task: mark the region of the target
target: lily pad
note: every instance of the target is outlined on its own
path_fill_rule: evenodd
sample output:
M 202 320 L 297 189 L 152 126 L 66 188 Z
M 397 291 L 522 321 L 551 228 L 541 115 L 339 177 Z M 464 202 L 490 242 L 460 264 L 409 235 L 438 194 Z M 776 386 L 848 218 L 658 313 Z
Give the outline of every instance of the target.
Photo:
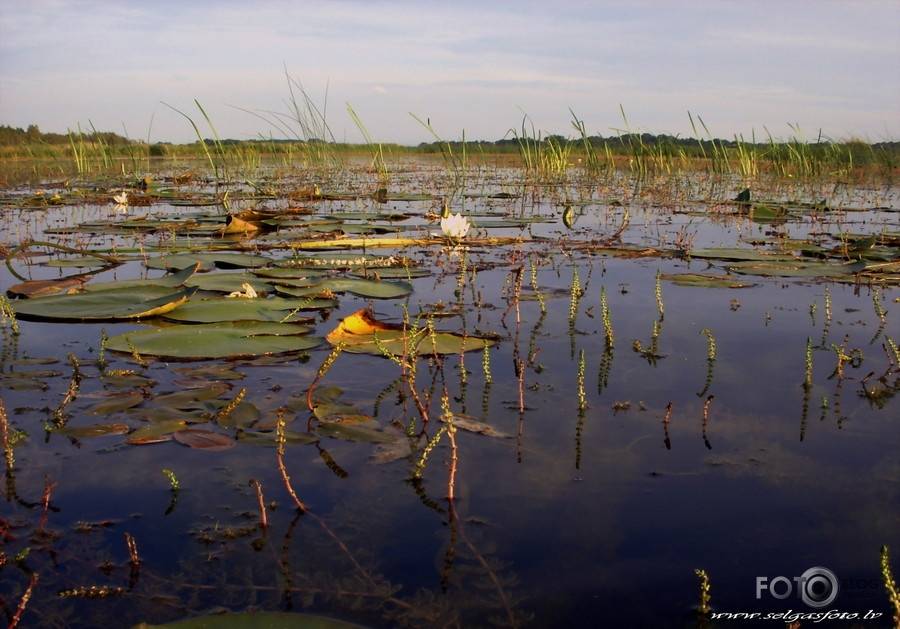
M 243 284 L 249 284 L 258 294 L 264 294 L 272 291 L 272 285 L 246 272 L 220 272 L 197 275 L 187 280 L 186 284 L 206 291 L 228 293 L 244 290 Z
M 213 451 L 220 451 L 229 449 L 235 446 L 235 441 L 231 437 L 218 433 L 202 429 L 193 429 L 189 428 L 178 431 L 173 434 L 173 438 L 180 443 L 192 448 Z
M 350 278 L 336 278 L 324 280 L 311 286 L 303 287 L 288 286 L 281 283 L 275 284 L 275 289 L 278 293 L 299 297 L 318 294 L 328 291 L 335 293 L 349 293 L 363 297 L 378 299 L 393 299 L 409 295 L 413 290 L 412 285 L 406 282 L 396 281 L 382 281 L 370 279 Z
M 268 258 L 256 255 L 239 253 L 198 253 L 194 254 L 174 254 L 150 259 L 145 262 L 145 266 L 155 269 L 178 270 L 191 267 L 200 262 L 200 270 L 208 271 L 214 268 L 230 269 L 241 268 L 253 268 L 265 266 L 272 261 Z
M 305 336 L 309 328 L 289 324 L 252 322 L 201 324 L 193 325 L 174 325 L 170 327 L 146 329 L 130 332 L 110 338 L 107 345 L 108 349 L 131 354 L 131 346 L 141 355 L 175 359 L 190 360 L 255 357 L 262 355 L 291 353 L 303 351 L 319 346 L 323 340 L 318 337 Z
M 99 321 L 132 320 L 165 314 L 186 302 L 197 289 L 191 288 L 173 292 L 171 288 L 163 287 L 146 287 L 142 289 L 128 289 L 79 293 L 72 295 L 57 295 L 26 300 L 14 305 L 18 317 L 29 319 L 59 321 Z
M 334 308 L 338 303 L 332 299 L 285 299 L 280 297 L 252 299 L 224 298 L 193 300 L 164 315 L 165 319 L 188 323 L 207 323 L 239 321 L 288 322 L 294 323 L 311 321 L 299 314 L 299 311 Z M 284 321 L 287 316 L 292 317 Z M 291 315 L 294 310 L 298 311 Z
M 669 281 L 677 285 L 682 286 L 723 288 L 747 288 L 756 285 L 750 282 L 740 281 L 730 277 L 718 275 L 710 275 L 686 273 L 679 274 L 664 274 L 660 275 L 661 279 Z
M 87 426 L 73 427 L 67 426 L 58 430 L 58 432 L 67 436 L 80 439 L 104 436 L 127 434 L 130 429 L 128 425 L 120 423 L 114 423 L 110 424 L 98 424 Z

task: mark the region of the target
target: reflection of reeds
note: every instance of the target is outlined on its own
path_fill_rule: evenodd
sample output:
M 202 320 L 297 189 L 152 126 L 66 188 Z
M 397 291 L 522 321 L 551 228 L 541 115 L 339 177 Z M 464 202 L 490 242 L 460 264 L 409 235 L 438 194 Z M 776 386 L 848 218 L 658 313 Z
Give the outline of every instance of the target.
M 669 427 L 671 419 L 673 405 L 671 401 L 666 405 L 665 414 L 663 419 L 664 435 L 664 443 L 667 450 L 671 450 L 671 443 L 669 431 Z
M 711 445 L 709 440 L 707 431 L 709 419 L 709 411 L 711 403 L 715 396 L 711 395 L 707 397 L 704 403 L 702 415 L 702 438 L 707 449 L 711 449 Z

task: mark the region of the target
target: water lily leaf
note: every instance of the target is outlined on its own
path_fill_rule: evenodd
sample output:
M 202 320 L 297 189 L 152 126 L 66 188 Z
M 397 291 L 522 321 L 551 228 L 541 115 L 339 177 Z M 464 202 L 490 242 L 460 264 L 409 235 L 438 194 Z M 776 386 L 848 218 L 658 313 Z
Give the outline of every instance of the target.
M 325 617 L 306 614 L 281 612 L 243 612 L 218 614 L 187 619 L 161 625 L 151 625 L 144 623 L 137 625 L 133 629 L 268 629 L 362 629 L 362 626 Z
M 311 349 L 321 344 L 322 338 L 303 335 L 309 328 L 290 324 L 250 322 L 181 325 L 133 331 L 110 338 L 107 347 L 112 351 L 131 353 L 131 345 L 142 355 L 175 359 L 194 360 L 226 358 L 250 358 L 262 355 L 292 353 Z
M 316 428 L 316 432 L 323 436 L 349 441 L 371 443 L 391 443 L 398 439 L 398 436 L 386 432 L 374 425 L 370 426 L 350 423 L 336 422 L 322 422 Z
M 345 424 L 358 424 L 372 421 L 372 417 L 361 412 L 352 405 L 348 404 L 332 402 L 324 402 L 314 405 L 313 413 L 320 422 L 339 422 Z
M 87 412 L 96 415 L 107 415 L 123 411 L 138 405 L 144 401 L 144 395 L 140 392 L 135 391 L 123 394 L 119 393 L 115 394 L 110 398 L 91 407 Z
M 258 294 L 264 294 L 272 291 L 272 285 L 246 272 L 221 272 L 197 275 L 187 280 L 186 284 L 207 291 L 227 293 L 243 290 L 243 284 L 248 283 Z
M 294 323 L 303 322 L 307 323 L 311 320 L 302 316 L 298 311 L 333 308 L 338 304 L 334 299 L 287 299 L 276 297 L 272 298 L 248 299 L 222 298 L 190 301 L 163 316 L 167 319 L 187 323 L 209 323 L 235 321 L 258 321 L 281 322 L 293 311 L 297 311 L 287 321 Z
M 370 459 L 373 463 L 380 464 L 386 464 L 391 462 L 409 457 L 412 452 L 409 439 L 403 438 L 398 438 L 392 442 L 377 445 Z
M 86 426 L 76 427 L 67 426 L 56 431 L 67 436 L 80 439 L 98 437 L 103 436 L 127 434 L 130 429 L 128 425 L 120 423 L 114 423 L 110 424 L 98 424 Z
M 251 402 L 244 400 L 232 411 L 224 417 L 216 417 L 216 423 L 224 428 L 245 428 L 251 425 L 260 419 L 261 414 L 256 405 Z
M 139 428 L 130 434 L 126 442 L 131 445 L 145 445 L 165 442 L 173 440 L 173 433 L 185 429 L 187 425 L 186 421 L 182 419 L 168 419 L 146 425 Z
M 389 247 L 394 248 L 425 245 L 443 242 L 442 239 L 427 237 L 422 238 L 406 237 L 394 237 L 372 238 L 361 237 L 357 238 L 340 238 L 328 240 L 314 240 L 294 242 L 290 245 L 297 250 L 320 250 L 367 249 L 382 247 Z
M 172 369 L 176 372 L 189 379 L 199 379 L 212 378 L 216 380 L 239 380 L 244 379 L 245 375 L 232 369 L 230 365 L 212 365 L 203 367 L 181 367 Z
M 788 218 L 789 214 L 784 208 L 767 205 L 755 204 L 750 209 L 749 216 L 752 221 L 760 223 L 774 223 L 783 222 Z
M 677 274 L 661 274 L 660 277 L 677 285 L 682 286 L 725 288 L 746 288 L 755 286 L 755 284 L 749 282 L 741 281 L 725 276 L 685 273 Z
M 153 380 L 143 375 L 135 373 L 104 373 L 100 378 L 103 384 L 115 388 L 152 387 L 155 383 Z
M 823 262 L 780 261 L 776 262 L 758 261 L 746 261 L 733 263 L 727 267 L 730 272 L 771 277 L 841 277 L 854 274 L 865 269 L 865 265 L 861 263 L 851 263 L 847 264 Z
M 453 425 L 457 428 L 467 431 L 495 438 L 511 438 L 510 434 L 498 430 L 489 424 L 464 415 L 455 415 L 453 417 Z
M 349 293 L 363 297 L 378 299 L 392 299 L 407 296 L 413 291 L 412 285 L 406 282 L 394 281 L 382 281 L 371 279 L 349 278 L 336 278 L 325 280 L 308 287 L 298 287 L 287 285 L 279 281 L 275 285 L 275 290 L 280 293 L 297 297 L 316 295 L 329 291 L 335 293 Z
M 242 430 L 237 433 L 237 440 L 243 442 L 259 445 L 269 445 L 274 446 L 276 441 L 276 433 L 273 431 L 266 432 Z M 307 433 L 301 433 L 293 431 L 285 431 L 285 435 L 286 443 L 303 445 L 318 442 L 320 437 Z
M 185 302 L 197 291 L 194 287 L 174 292 L 168 287 L 146 287 L 142 289 L 134 289 L 88 292 L 71 295 L 57 295 L 26 300 L 14 306 L 17 316 L 28 319 L 60 321 L 93 321 L 131 320 L 160 315 L 173 310 Z
M 200 270 L 207 271 L 211 270 L 215 267 L 224 269 L 251 268 L 266 266 L 271 260 L 262 256 L 240 253 L 184 253 L 180 254 L 166 255 L 147 260 L 144 265 L 148 268 L 171 270 L 179 270 L 194 266 L 197 262 L 201 264 Z
M 251 271 L 252 274 L 262 278 L 291 279 L 296 279 L 319 278 L 327 273 L 323 270 L 299 268 L 293 268 L 276 267 L 270 268 L 255 269 Z
M 79 292 L 88 280 L 88 276 L 79 275 L 79 276 L 48 280 L 29 280 L 9 287 L 7 290 L 8 295 L 28 298 L 35 298 L 62 293 L 70 294 Z
M 361 309 L 344 318 L 337 327 L 328 334 L 326 338 L 332 345 L 343 344 L 345 352 L 383 355 L 382 349 L 398 355 L 403 354 L 406 345 L 406 351 L 420 355 L 437 354 L 457 354 L 470 351 L 481 350 L 485 347 L 494 344 L 493 340 L 472 336 L 464 336 L 447 332 L 437 332 L 432 339 L 423 328 L 413 337 L 405 338 L 402 326 L 387 323 L 376 320 L 369 309 Z
M 105 266 L 109 266 L 110 262 L 90 256 L 78 257 L 54 258 L 44 263 L 44 266 L 56 268 L 101 268 Z M 127 259 L 141 259 L 132 257 L 126 258 L 120 258 L 123 262 Z
M 706 249 L 696 249 L 690 251 L 690 256 L 696 258 L 714 259 L 744 261 L 764 261 L 795 260 L 796 258 L 792 256 L 783 254 L 772 253 L 755 249 L 743 248 L 708 248 Z
M 183 286 L 186 281 L 200 268 L 200 263 L 185 268 L 177 272 L 165 275 L 159 278 L 151 279 L 129 280 L 122 280 L 111 282 L 95 282 L 89 283 L 84 286 L 84 290 L 89 291 L 97 291 L 140 288 L 151 287 L 166 287 L 173 288 Z
M 206 386 L 160 395 L 153 398 L 154 405 L 168 407 L 175 409 L 195 408 L 197 402 L 218 398 L 230 389 L 229 384 L 217 382 Z
M 186 428 L 173 433 L 173 438 L 180 443 L 192 448 L 214 451 L 226 450 L 234 447 L 236 441 L 229 436 L 207 430 L 201 429 Z
M 366 279 L 410 279 L 429 276 L 432 273 L 427 269 L 419 267 L 389 267 L 385 268 L 373 269 L 353 272 L 352 275 Z

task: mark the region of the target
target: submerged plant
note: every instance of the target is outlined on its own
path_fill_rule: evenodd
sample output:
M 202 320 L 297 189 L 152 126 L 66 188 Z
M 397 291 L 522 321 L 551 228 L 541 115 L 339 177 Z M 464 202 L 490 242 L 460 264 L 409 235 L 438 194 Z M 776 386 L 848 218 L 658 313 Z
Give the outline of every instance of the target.
M 702 615 L 708 615 L 711 610 L 710 603 L 711 599 L 710 590 L 710 580 L 707 572 L 703 569 L 696 569 L 694 570 L 699 582 L 699 599 L 698 612 Z
M 613 328 L 610 315 L 610 310 L 608 305 L 605 287 L 601 287 L 600 300 L 601 314 L 604 330 L 605 343 L 607 348 L 612 348 L 614 343 L 614 337 Z
M 662 293 L 661 280 L 661 274 L 659 270 L 657 270 L 655 281 L 655 296 L 658 314 L 661 321 L 664 318 L 665 310 Z
M 172 492 L 178 492 L 180 488 L 180 482 L 173 470 L 166 468 L 162 468 L 162 473 L 168 480 L 170 484 L 170 488 Z
M 583 412 L 587 407 L 587 400 L 584 387 L 585 377 L 585 353 L 583 349 L 579 353 L 578 369 L 577 374 L 577 385 L 578 407 L 579 412 Z
M 709 328 L 702 328 L 701 333 L 705 335 L 707 340 L 707 368 L 704 388 L 697 395 L 701 398 L 709 389 L 713 380 L 715 363 L 717 359 L 717 345 L 716 340 Z

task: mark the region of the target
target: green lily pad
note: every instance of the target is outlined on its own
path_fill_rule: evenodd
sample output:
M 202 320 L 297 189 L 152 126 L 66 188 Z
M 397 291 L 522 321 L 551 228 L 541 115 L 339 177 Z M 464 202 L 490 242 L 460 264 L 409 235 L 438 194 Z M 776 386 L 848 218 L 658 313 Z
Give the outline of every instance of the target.
M 112 351 L 131 353 L 133 347 L 140 355 L 174 359 L 193 360 L 254 357 L 263 355 L 293 353 L 315 348 L 322 343 L 322 338 L 303 335 L 310 329 L 289 324 L 251 322 L 187 325 L 174 325 L 170 327 L 136 330 L 110 338 L 106 347 Z
M 220 272 L 193 276 L 185 283 L 189 286 L 193 286 L 205 291 L 228 293 L 242 291 L 244 282 L 250 285 L 257 293 L 264 294 L 272 291 L 272 285 L 246 272 Z
M 856 273 L 865 269 L 865 265 L 858 263 L 843 264 L 839 263 L 786 261 L 773 262 L 761 261 L 747 261 L 733 263 L 727 267 L 730 272 L 749 275 L 754 275 L 770 277 L 842 277 Z
M 88 292 L 69 295 L 56 295 L 17 302 L 14 306 L 17 316 L 28 319 L 56 321 L 99 321 L 132 320 L 165 314 L 186 302 L 197 289 L 190 288 L 174 292 L 169 287 L 148 286 L 141 288 Z
M 173 433 L 186 428 L 188 423 L 183 419 L 167 419 L 143 426 L 132 432 L 125 442 L 131 445 L 144 445 L 164 442 L 172 440 Z
M 349 293 L 363 297 L 378 299 L 393 299 L 409 295 L 413 290 L 412 285 L 406 282 L 396 281 L 382 281 L 370 279 L 348 278 L 336 278 L 325 280 L 314 285 L 305 287 L 286 286 L 281 283 L 275 284 L 275 290 L 279 293 L 299 297 L 318 294 L 326 290 L 335 293 Z
M 354 272 L 350 275 L 367 279 L 410 279 L 429 276 L 432 273 L 427 269 L 419 267 L 386 267 L 388 268 L 372 269 Z
M 332 299 L 285 299 L 280 297 L 251 299 L 224 298 L 200 300 L 191 300 L 163 316 L 167 319 L 187 323 L 210 323 L 235 321 L 302 322 L 309 322 L 309 318 L 304 318 L 299 311 L 326 309 L 337 306 L 337 302 Z M 285 321 L 288 316 L 292 317 Z
M 709 248 L 705 249 L 696 249 L 690 251 L 690 256 L 696 258 L 715 259 L 741 261 L 765 261 L 796 260 L 793 256 L 782 254 L 772 253 L 755 249 L 743 248 Z
M 144 401 L 144 395 L 140 392 L 135 391 L 124 394 L 118 393 L 88 409 L 89 413 L 97 415 L 109 415 L 114 413 L 123 411 L 138 405 Z
M 117 423 L 111 424 L 97 424 L 88 426 L 74 427 L 67 426 L 56 431 L 67 436 L 79 439 L 90 438 L 104 436 L 128 434 L 130 428 L 125 424 Z
M 166 255 L 147 260 L 144 265 L 149 268 L 171 270 L 179 270 L 191 267 L 200 262 L 200 270 L 208 271 L 214 268 L 232 269 L 239 268 L 255 268 L 265 266 L 272 261 L 268 258 L 256 255 L 239 253 L 186 253 L 182 254 Z
M 725 276 L 710 275 L 686 273 L 678 274 L 660 274 L 660 278 L 680 286 L 706 287 L 721 288 L 746 288 L 756 286 L 753 283 L 741 281 Z
M 199 267 L 199 263 L 195 265 L 187 267 L 175 273 L 167 274 L 159 278 L 151 279 L 129 280 L 124 280 L 109 282 L 89 282 L 82 288 L 86 291 L 98 291 L 143 288 L 148 287 L 163 287 L 174 288 L 182 286 L 196 271 Z

